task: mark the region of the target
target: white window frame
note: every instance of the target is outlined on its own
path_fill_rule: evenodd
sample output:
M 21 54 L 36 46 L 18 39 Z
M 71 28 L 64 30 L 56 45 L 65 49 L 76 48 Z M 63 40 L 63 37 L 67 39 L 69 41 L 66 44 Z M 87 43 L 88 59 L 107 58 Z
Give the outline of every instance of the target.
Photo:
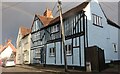
M 99 16 L 95 14 L 92 14 L 93 20 L 93 25 L 100 26 L 98 27 L 103 27 L 102 24 L 102 17 Z
M 72 49 L 71 44 L 67 44 L 69 45 L 66 45 L 66 55 L 72 55 Z
M 113 47 L 115 53 L 117 53 L 117 44 L 116 43 L 112 43 Z
M 58 24 L 51 27 L 52 29 L 51 28 L 51 33 L 58 32 L 59 30 L 58 29 L 58 25 Z
M 49 55 L 51 56 L 55 56 L 55 47 L 53 47 L 49 49 Z

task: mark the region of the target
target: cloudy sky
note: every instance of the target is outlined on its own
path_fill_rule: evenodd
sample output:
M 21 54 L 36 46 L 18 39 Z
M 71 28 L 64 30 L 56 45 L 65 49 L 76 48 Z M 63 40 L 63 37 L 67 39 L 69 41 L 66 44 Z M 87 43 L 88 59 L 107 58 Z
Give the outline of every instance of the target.
M 2 40 L 3 44 L 8 38 L 12 39 L 12 42 L 15 44 L 17 36 L 18 30 L 20 26 L 24 26 L 29 28 L 31 27 L 35 12 L 36 13 L 42 15 L 46 8 L 48 8 L 52 10 L 53 10 L 53 15 L 54 17 L 58 16 L 58 13 L 56 13 L 57 11 L 57 7 L 56 2 L 2 2 Z M 117 23 L 118 22 L 117 17 L 118 19 L 118 3 L 116 2 L 103 2 L 105 3 L 101 3 L 102 7 L 104 10 L 107 16 L 112 20 Z M 62 6 L 63 8 L 63 12 L 65 12 L 70 9 L 80 4 L 82 2 L 64 2 Z

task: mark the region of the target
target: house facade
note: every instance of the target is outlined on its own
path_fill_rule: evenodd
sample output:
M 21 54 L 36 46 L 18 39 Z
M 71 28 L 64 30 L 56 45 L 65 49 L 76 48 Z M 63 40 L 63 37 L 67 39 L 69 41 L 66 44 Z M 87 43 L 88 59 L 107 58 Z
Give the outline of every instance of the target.
M 118 60 L 118 46 L 119 46 L 118 42 L 120 39 L 118 35 L 119 32 L 120 34 L 120 26 L 119 26 L 106 17 L 106 16 L 99 3 L 97 0 L 92 0 L 90 1 L 81 3 L 81 4 L 64 13 L 63 14 L 63 20 L 65 36 L 65 45 L 67 58 L 67 62 L 68 66 L 77 66 L 84 67 L 85 65 L 85 48 L 88 47 L 96 45 L 97 46 L 104 50 L 105 58 L 105 62 L 107 63 L 111 61 L 113 61 L 120 60 L 119 58 Z M 61 41 L 61 37 L 60 18 L 58 17 L 50 19 L 44 15 L 42 17 L 38 15 L 35 15 L 34 22 L 32 26 L 32 34 L 31 32 L 32 44 L 31 53 L 33 58 L 31 58 L 32 62 L 32 63 L 36 63 L 50 65 L 57 65 L 59 66 L 64 65 L 64 55 Z M 35 51 L 39 51 L 39 53 L 37 52 Z M 36 56 L 37 54 L 37 58 Z
M 30 40 L 31 36 L 31 33 L 30 35 L 31 30 L 27 28 L 23 27 L 20 27 L 19 30 L 17 39 L 16 44 L 17 49 L 16 58 L 16 64 L 30 64 L 30 48 L 31 46 L 30 47 L 31 43 L 31 38 Z
M 46 33 L 46 30 L 42 30 L 40 29 L 48 25 L 49 23 L 53 18 L 51 11 L 48 9 L 46 9 L 46 10 L 42 16 L 35 14 L 35 16 L 31 29 L 32 30 L 31 33 L 31 64 L 44 64 L 45 62 L 45 57 L 46 43 L 47 39 L 46 41 L 46 35 L 45 37 Z M 42 23 L 41 21 L 42 19 Z
M 22 45 L 23 55 L 23 64 L 30 64 L 30 57 L 31 59 L 30 53 L 31 41 L 31 36 L 30 31 L 29 33 L 25 35 L 22 39 L 23 44 L 22 42 L 23 47 Z
M 10 59 L 14 61 L 15 64 L 16 62 L 16 49 L 11 42 L 11 41 L 12 40 L 8 39 L 5 45 L 1 47 L 0 52 L 0 61 L 1 59 L 4 63 L 4 59 L 6 61 Z

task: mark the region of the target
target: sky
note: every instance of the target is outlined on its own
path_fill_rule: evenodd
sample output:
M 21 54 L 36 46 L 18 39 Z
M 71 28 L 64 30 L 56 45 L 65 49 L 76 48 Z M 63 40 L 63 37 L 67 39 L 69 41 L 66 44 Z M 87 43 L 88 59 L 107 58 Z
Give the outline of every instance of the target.
M 2 2 L 2 42 L 1 40 L 0 43 L 1 45 L 1 41 L 3 44 L 8 38 L 12 40 L 13 44 L 15 45 L 18 33 L 18 30 L 20 26 L 24 26 L 29 28 L 31 27 L 34 16 L 36 13 L 42 15 L 46 8 L 48 8 L 52 10 L 53 10 L 53 16 L 56 17 L 58 16 L 58 13 L 56 13 L 57 11 L 57 7 L 56 2 Z M 118 3 L 116 2 L 103 2 L 105 3 L 100 3 L 107 16 L 113 21 L 117 23 L 118 23 Z M 62 3 L 63 13 L 72 8 L 80 4 L 82 2 L 64 2 Z

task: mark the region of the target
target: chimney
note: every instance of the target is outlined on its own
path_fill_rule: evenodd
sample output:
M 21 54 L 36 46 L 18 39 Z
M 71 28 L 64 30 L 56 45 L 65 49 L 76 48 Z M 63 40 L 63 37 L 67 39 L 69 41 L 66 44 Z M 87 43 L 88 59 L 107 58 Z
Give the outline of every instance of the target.
M 52 11 L 51 10 L 47 8 L 43 15 L 47 17 L 48 18 L 53 18 Z
M 7 41 L 7 44 L 12 42 L 11 41 L 9 38 Z

